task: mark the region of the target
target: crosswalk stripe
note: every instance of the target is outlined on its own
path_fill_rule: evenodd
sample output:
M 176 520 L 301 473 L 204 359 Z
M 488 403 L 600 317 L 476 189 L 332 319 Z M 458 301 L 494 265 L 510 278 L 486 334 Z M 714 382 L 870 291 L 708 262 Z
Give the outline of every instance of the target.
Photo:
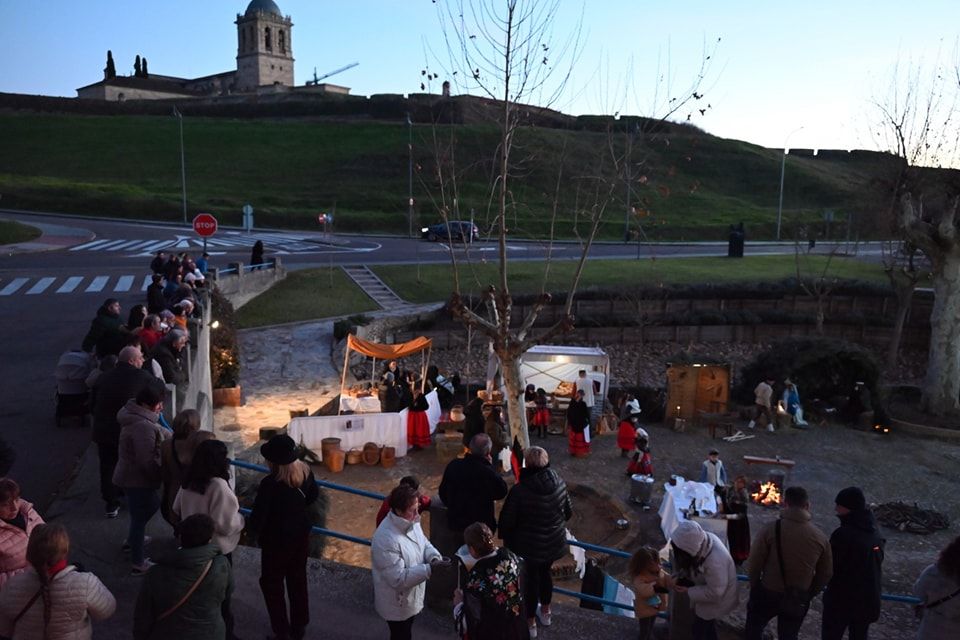
M 83 281 L 83 277 L 79 276 L 72 276 L 67 279 L 56 292 L 57 294 L 66 293 L 70 293 L 74 291 L 79 284 Z
M 109 279 L 109 276 L 96 276 L 93 280 L 89 286 L 84 290 L 87 292 L 98 292 L 103 290 Z
M 134 281 L 134 276 L 127 275 L 123 276 L 120 276 L 113 290 L 115 292 L 124 292 L 130 290 Z
M 131 241 L 126 241 L 118 245 L 113 246 L 105 250 L 110 251 L 117 251 L 123 249 L 132 249 L 133 245 L 141 244 L 141 240 L 133 240 Z
M 7 286 L 0 290 L 0 296 L 8 296 L 14 293 L 22 287 L 28 280 L 28 278 L 15 278 L 7 284 Z
M 174 241 L 168 239 L 167 240 L 157 241 L 153 241 L 149 244 L 139 249 L 141 251 L 148 252 L 146 251 L 153 252 L 158 251 L 163 248 L 169 245 Z
M 126 249 L 130 250 L 141 250 L 148 245 L 152 244 L 156 241 L 152 240 L 148 240 L 144 241 L 137 241 Z
M 97 250 L 106 250 L 111 247 L 120 244 L 126 243 L 128 240 L 122 239 L 120 240 L 114 240 L 110 241 L 106 244 L 97 247 Z
M 43 277 L 36 282 L 26 293 L 28 295 L 36 295 L 41 293 L 47 289 L 56 279 L 55 277 Z
M 75 251 L 91 249 L 111 242 L 111 239 L 100 239 L 73 247 L 69 251 Z
M 152 275 L 148 275 L 146 276 L 145 276 L 141 287 L 141 291 L 146 291 L 149 285 L 151 284 L 152 280 Z

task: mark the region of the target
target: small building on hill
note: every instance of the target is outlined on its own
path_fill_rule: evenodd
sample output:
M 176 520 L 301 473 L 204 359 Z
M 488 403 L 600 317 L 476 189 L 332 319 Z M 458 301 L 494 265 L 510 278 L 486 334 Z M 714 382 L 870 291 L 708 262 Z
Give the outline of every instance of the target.
M 152 100 L 213 97 L 226 95 L 302 91 L 313 93 L 349 94 L 349 87 L 327 84 L 296 88 L 294 84 L 294 61 L 292 45 L 292 33 L 293 23 L 290 16 L 284 16 L 274 0 L 251 0 L 244 13 L 236 15 L 237 39 L 237 69 L 193 79 L 149 73 L 146 60 L 137 56 L 133 76 L 117 76 L 112 55 L 109 51 L 103 80 L 77 89 L 78 98 L 109 101 Z

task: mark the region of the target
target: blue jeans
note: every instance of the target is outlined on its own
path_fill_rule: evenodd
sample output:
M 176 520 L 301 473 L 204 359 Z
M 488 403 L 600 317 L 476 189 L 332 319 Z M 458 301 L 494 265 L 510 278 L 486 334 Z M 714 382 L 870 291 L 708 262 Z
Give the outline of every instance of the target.
M 141 565 L 144 560 L 144 540 L 145 528 L 148 522 L 159 509 L 160 499 L 158 490 L 150 488 L 125 488 L 130 516 L 130 520 L 127 540 L 131 550 L 131 560 L 134 565 Z

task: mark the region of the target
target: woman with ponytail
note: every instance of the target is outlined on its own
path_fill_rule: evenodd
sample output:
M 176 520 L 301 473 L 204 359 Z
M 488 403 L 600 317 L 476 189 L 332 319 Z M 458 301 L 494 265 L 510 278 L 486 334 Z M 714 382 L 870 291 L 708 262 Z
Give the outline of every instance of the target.
M 111 616 L 116 608 L 116 599 L 97 577 L 68 564 L 69 538 L 65 528 L 58 524 L 40 524 L 33 530 L 27 547 L 28 570 L 12 578 L 0 592 L 0 636 L 20 640 L 88 640 L 93 637 L 91 620 L 102 620 Z

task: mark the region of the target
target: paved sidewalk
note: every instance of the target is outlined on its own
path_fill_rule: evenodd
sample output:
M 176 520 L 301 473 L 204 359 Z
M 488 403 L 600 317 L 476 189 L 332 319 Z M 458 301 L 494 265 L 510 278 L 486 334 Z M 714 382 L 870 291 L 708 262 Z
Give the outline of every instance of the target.
M 9 255 L 35 252 L 48 251 L 71 247 L 91 240 L 96 237 L 94 233 L 85 229 L 36 222 L 32 221 L 28 223 L 23 223 L 41 230 L 41 236 L 33 241 L 3 245 L 0 249 Z

